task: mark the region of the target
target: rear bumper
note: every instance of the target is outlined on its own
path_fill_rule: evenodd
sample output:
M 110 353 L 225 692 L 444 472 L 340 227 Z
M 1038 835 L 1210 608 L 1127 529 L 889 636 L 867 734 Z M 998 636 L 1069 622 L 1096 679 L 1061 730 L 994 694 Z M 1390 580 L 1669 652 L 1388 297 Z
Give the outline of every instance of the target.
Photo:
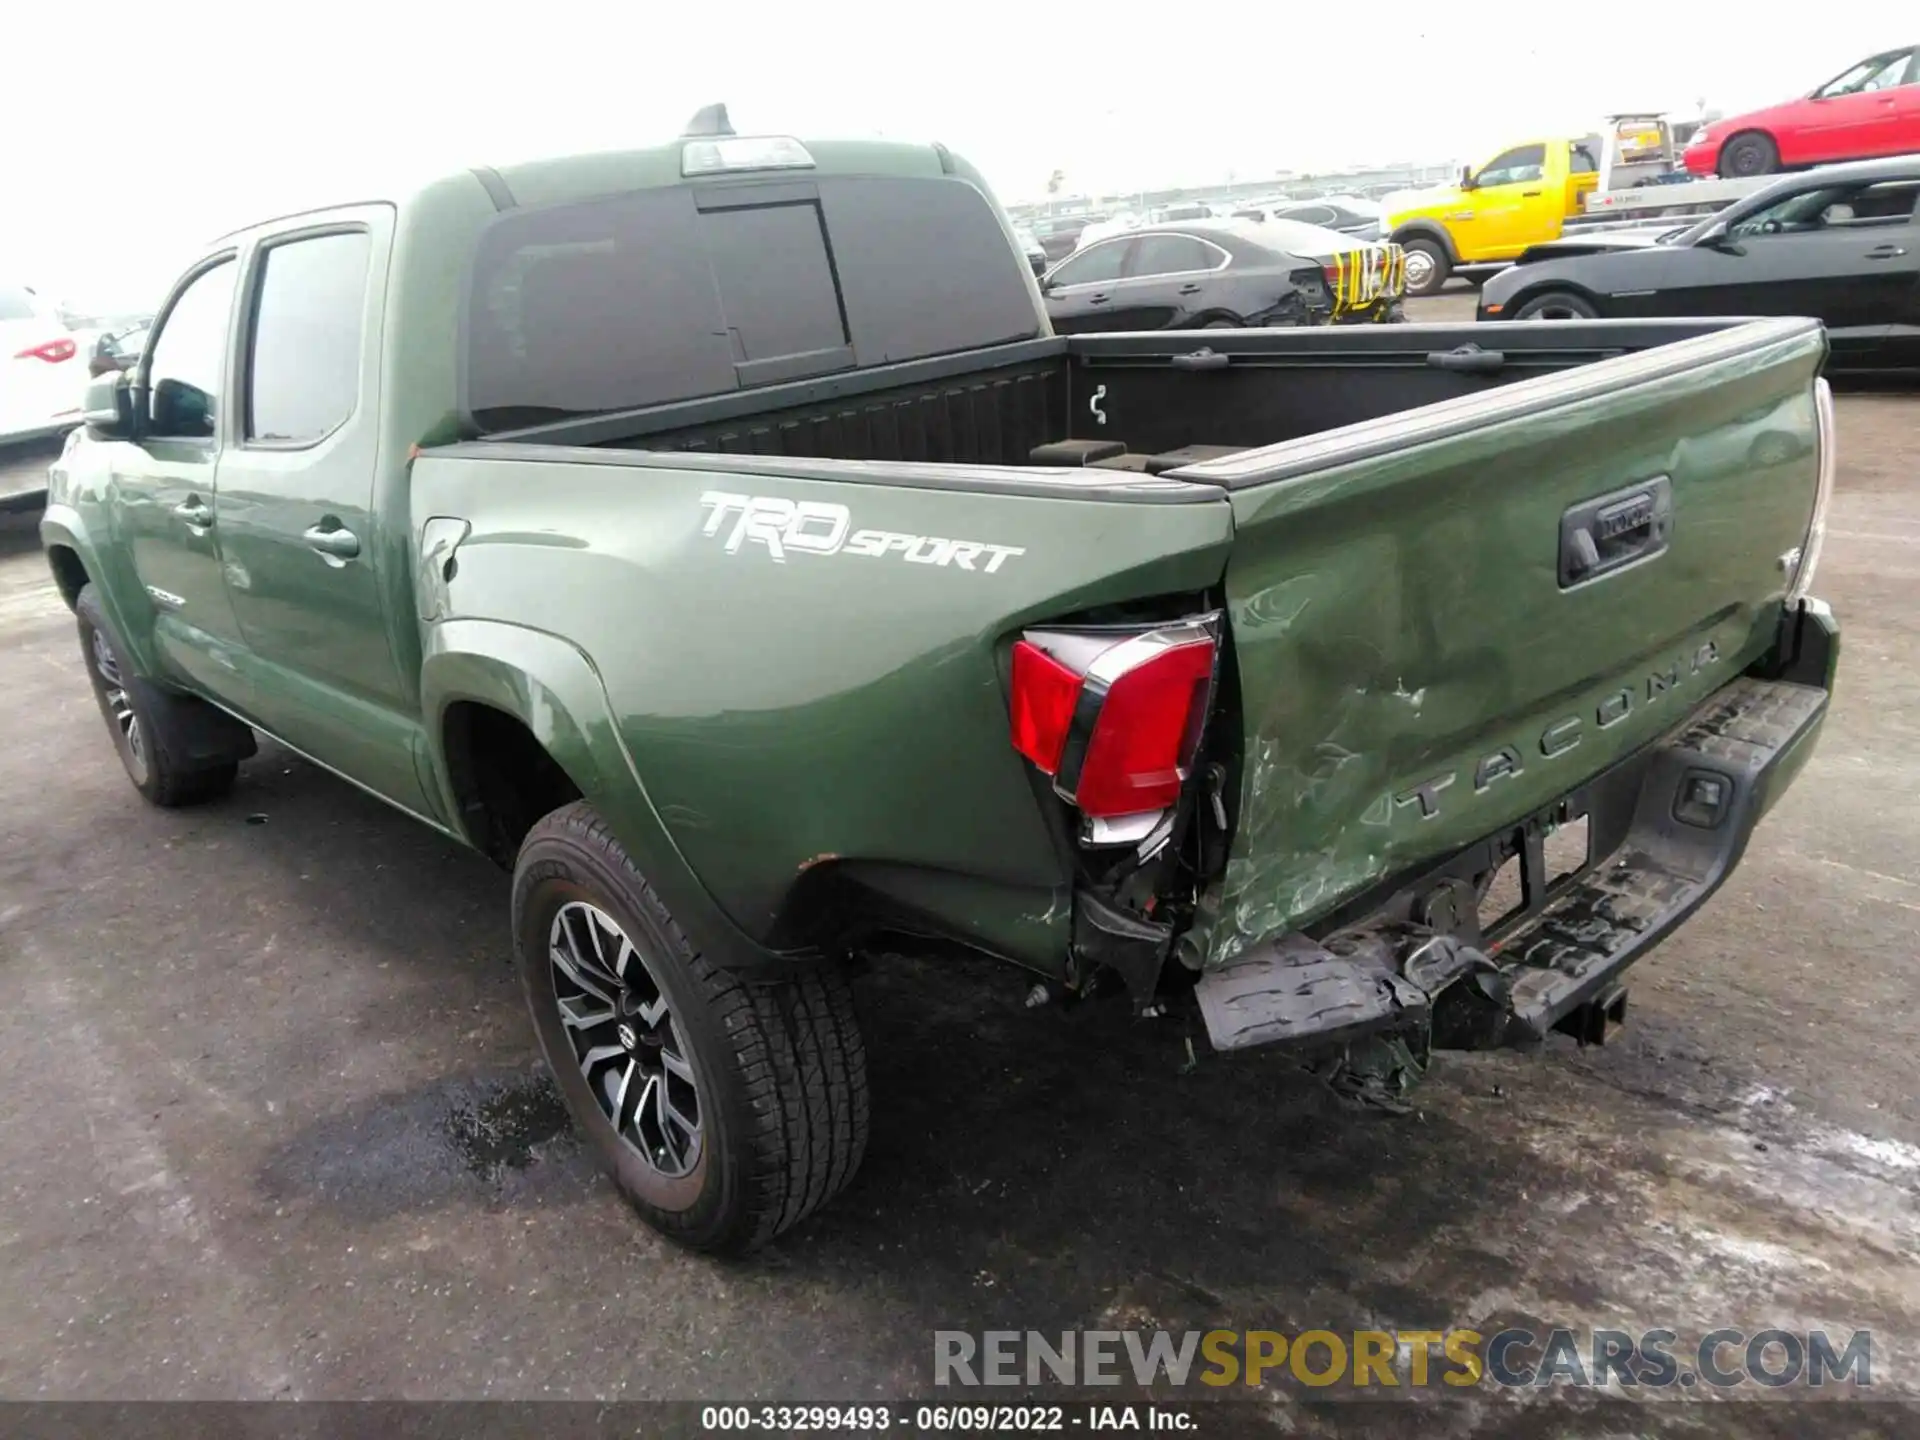
M 1840 637 L 1827 607 L 1810 600 L 1788 614 L 1772 662 L 1719 690 L 1667 735 L 1520 825 L 1485 839 L 1412 879 L 1373 915 L 1324 936 L 1286 934 L 1199 980 L 1195 993 L 1214 1048 L 1227 1051 L 1274 1043 L 1315 1049 L 1380 1032 L 1427 1032 L 1436 1048 L 1476 1048 L 1538 1041 L 1557 1027 L 1584 1032 L 1583 1018 L 1616 1011 L 1622 974 L 1688 919 L 1734 870 L 1759 822 L 1797 775 L 1813 751 L 1828 708 Z M 1482 934 L 1477 911 L 1486 876 L 1518 859 L 1524 900 L 1514 915 Z M 1544 853 L 1548 834 L 1585 817 L 1591 852 L 1586 867 L 1549 884 Z

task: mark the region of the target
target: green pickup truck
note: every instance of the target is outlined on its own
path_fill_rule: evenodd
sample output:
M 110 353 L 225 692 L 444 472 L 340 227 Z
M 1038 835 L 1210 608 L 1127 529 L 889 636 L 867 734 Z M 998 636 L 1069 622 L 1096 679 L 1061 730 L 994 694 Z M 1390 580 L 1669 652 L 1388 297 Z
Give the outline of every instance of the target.
M 1018 966 L 1034 1001 L 1103 992 L 1220 1051 L 1275 1045 L 1358 1097 L 1390 1100 L 1436 1049 L 1531 1044 L 1557 1028 L 1596 1041 L 1623 1015 L 1621 975 L 1715 890 L 1815 743 L 1839 653 L 1831 612 L 1809 596 L 1835 459 L 1823 331 L 1812 321 L 1557 323 L 1053 336 L 1023 252 L 980 176 L 945 147 L 740 136 L 721 126 L 657 148 L 449 173 L 403 195 L 282 217 L 221 239 L 174 285 L 136 369 L 98 381 L 52 479 L 42 538 L 120 761 L 149 802 L 176 806 L 226 792 L 261 733 L 512 870 L 512 943 L 540 1042 L 582 1135 L 648 1221 L 697 1249 L 748 1250 L 804 1218 L 850 1181 L 868 1138 L 870 1099 L 847 973 L 862 958 L 956 946 Z

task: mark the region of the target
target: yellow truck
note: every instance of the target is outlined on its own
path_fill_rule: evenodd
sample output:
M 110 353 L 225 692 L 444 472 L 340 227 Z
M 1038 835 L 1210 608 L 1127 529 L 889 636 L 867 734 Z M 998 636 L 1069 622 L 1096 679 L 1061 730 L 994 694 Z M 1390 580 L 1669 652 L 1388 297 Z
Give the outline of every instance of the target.
M 1566 221 L 1584 213 L 1584 196 L 1599 186 L 1600 136 L 1583 138 L 1533 140 L 1507 148 L 1480 166 L 1464 166 L 1456 184 L 1390 197 L 1385 203 L 1391 238 L 1405 249 L 1408 295 L 1434 294 L 1458 268 L 1510 262 L 1532 245 L 1558 238 Z

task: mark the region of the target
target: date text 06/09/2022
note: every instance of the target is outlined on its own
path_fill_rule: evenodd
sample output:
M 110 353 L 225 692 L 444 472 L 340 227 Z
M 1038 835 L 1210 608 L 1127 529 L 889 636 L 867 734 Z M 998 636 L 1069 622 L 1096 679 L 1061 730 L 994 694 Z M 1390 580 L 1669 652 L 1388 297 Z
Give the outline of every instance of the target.
M 1198 1427 L 1185 1409 L 1160 1405 L 1119 1403 L 1082 1405 L 888 1404 L 844 1405 L 708 1405 L 701 1409 L 700 1424 L 702 1431 L 782 1433 L 876 1433 L 897 1430 L 909 1433 L 972 1433 L 985 1434 L 1132 1431 L 1191 1433 Z

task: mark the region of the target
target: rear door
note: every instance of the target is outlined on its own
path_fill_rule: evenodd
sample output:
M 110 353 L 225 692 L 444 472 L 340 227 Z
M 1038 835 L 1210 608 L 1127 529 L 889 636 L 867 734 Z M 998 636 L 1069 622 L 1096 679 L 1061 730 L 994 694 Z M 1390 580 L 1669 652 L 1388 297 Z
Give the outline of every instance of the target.
M 1327 912 L 1366 888 L 1534 815 L 1677 723 L 1773 644 L 1788 576 L 1781 558 L 1805 541 L 1815 500 L 1818 463 L 1814 381 L 1825 350 L 1817 325 L 1778 319 L 1743 326 L 1178 472 L 1229 486 L 1236 531 L 1225 583 L 1243 727 L 1238 821 L 1208 943 L 1213 958 Z M 1569 575 L 1568 518 L 1597 514 L 1646 518 L 1645 528 L 1603 530 L 1599 567 Z
M 1051 271 L 1045 285 L 1046 306 L 1056 332 L 1064 334 L 1127 330 L 1138 327 L 1126 323 L 1116 296 L 1136 239 L 1128 235 L 1099 241 L 1074 254 Z
M 156 648 L 176 672 L 231 704 L 244 700 L 244 686 L 235 664 L 240 636 L 223 580 L 216 516 L 216 473 L 222 445 L 238 262 L 232 250 L 208 258 L 184 277 L 161 310 L 140 368 L 136 395 L 147 410 L 142 439 L 110 446 L 112 487 L 109 505 L 115 530 L 149 602 Z
M 1126 272 L 1114 293 L 1115 329 L 1138 330 L 1182 328 L 1223 303 L 1218 283 L 1230 262 L 1227 252 L 1201 237 L 1174 233 L 1150 233 L 1139 236 L 1128 259 Z
M 220 460 L 218 518 L 227 584 L 253 681 L 252 719 L 297 748 L 412 810 L 427 811 L 413 758 L 415 731 L 392 650 L 377 572 L 381 558 L 371 504 L 378 450 L 379 325 L 393 212 L 383 205 L 332 214 L 323 225 L 269 235 L 249 255 L 233 443 Z

